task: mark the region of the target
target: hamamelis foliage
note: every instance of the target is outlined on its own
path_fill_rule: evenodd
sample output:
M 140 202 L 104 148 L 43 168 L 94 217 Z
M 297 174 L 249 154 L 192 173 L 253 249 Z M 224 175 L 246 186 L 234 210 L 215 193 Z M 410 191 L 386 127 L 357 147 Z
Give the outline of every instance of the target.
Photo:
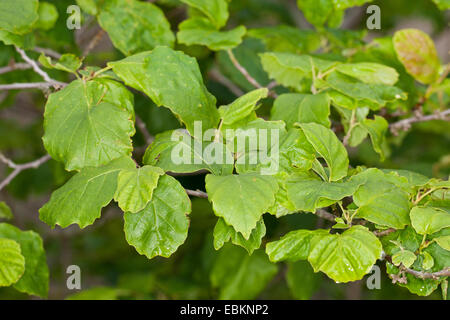
M 197 230 L 190 225 L 193 201 L 207 198 L 212 214 L 202 218 L 209 221 L 203 252 L 216 252 L 204 257 L 210 287 L 217 289 L 215 298 L 248 299 L 257 297 L 279 272 L 296 298 L 310 298 L 324 274 L 338 284 L 361 280 L 378 263 L 394 283 L 417 295 L 428 296 L 440 286 L 445 299 L 450 268 L 450 183 L 439 171 L 445 164 L 445 158 L 436 171 L 445 179 L 431 178 L 398 166 L 388 170 L 392 153 L 415 123 L 433 122 L 444 153 L 448 151 L 450 84 L 450 65 L 441 63 L 431 36 L 417 29 L 401 29 L 392 36 L 363 41 L 365 32 L 339 29 L 345 10 L 371 1 L 297 0 L 297 7 L 286 10 L 300 10 L 313 28 L 305 30 L 287 25 L 254 28 L 230 22 L 230 0 L 139 1 L 135 0 L 76 0 L 82 11 L 83 27 L 99 23 L 83 53 L 63 38 L 61 46 L 56 40 L 72 33 L 65 29 L 65 5 L 35 0 L 0 1 L 0 29 L 1 53 L 10 63 L 1 69 L 0 93 L 13 96 L 18 90 L 39 89 L 44 100 L 43 122 L 39 126 L 46 155 L 25 164 L 18 164 L 2 153 L 0 161 L 11 169 L 0 183 L 0 189 L 11 189 L 21 171 L 51 164 L 57 178 L 50 198 L 39 210 L 39 219 L 51 228 L 67 228 L 75 224 L 82 229 L 100 223 L 103 212 L 114 206 L 123 212 L 123 238 L 145 258 L 170 257 L 192 236 L 198 242 Z M 21 292 L 46 297 L 48 293 L 49 275 L 42 239 L 35 231 L 22 231 L 8 222 L 0 223 L 0 286 L 12 286 Z M 267 158 L 248 162 L 259 149 L 239 148 L 235 144 L 250 128 L 277 131 L 277 140 L 269 142 Z M 78 298 L 111 298 L 130 296 L 133 289 L 99 288 L 79 294 Z M 91 52 L 106 33 L 118 54 L 104 55 L 101 62 L 90 58 Z M 290 217 L 316 215 L 317 224 L 293 224 L 277 229 L 272 226 Z M 1 140 L 0 150 L 20 149 L 25 132 L 9 144 Z M 219 163 L 206 156 L 211 149 L 222 152 L 231 162 Z M 201 178 L 201 185 L 186 189 L 182 175 Z M 0 202 L 0 219 L 12 219 L 13 213 L 5 202 Z M 181 163 L 172 156 L 181 146 L 191 161 Z M 55 37 L 55 49 L 44 49 L 39 46 L 45 37 Z M 352 161 L 350 155 L 363 148 L 368 155 L 364 161 Z M 226 98 L 213 95 L 217 91 L 207 78 L 226 91 Z M 434 1 L 441 10 L 449 9 L 448 1 Z M 0 122 L 0 132 L 11 130 L 8 123 Z M 182 260 L 193 268 L 197 268 L 194 261 Z M 17 82 L 12 75 L 24 72 Z M 185 131 L 173 131 L 181 125 Z M 204 140 L 208 130 L 214 133 Z M 203 140 L 199 150 L 195 142 Z M 180 20 L 179 11 L 187 13 Z M 17 136 L 12 128 L 11 139 Z

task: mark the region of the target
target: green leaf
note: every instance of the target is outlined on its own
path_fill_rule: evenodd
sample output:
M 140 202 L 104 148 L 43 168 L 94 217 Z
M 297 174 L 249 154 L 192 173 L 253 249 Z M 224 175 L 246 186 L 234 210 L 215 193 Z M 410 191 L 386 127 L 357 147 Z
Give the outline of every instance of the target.
M 61 70 L 66 72 L 75 73 L 82 66 L 82 62 L 78 57 L 73 54 L 63 54 L 60 58 L 56 63 L 53 63 L 51 58 L 41 54 L 40 58 L 39 56 L 39 61 L 45 68 Z
M 58 19 L 59 15 L 56 6 L 51 3 L 41 1 L 39 4 L 38 11 L 39 18 L 35 25 L 35 27 L 40 29 L 47 30 L 52 29 Z
M 410 213 L 410 216 L 412 225 L 416 232 L 423 235 L 426 234 L 432 234 L 444 228 L 450 227 L 450 213 L 443 210 L 437 208 L 427 207 L 413 207 Z
M 263 41 L 268 51 L 297 53 L 298 54 L 313 52 L 320 48 L 320 38 L 316 32 L 311 30 L 301 29 L 285 25 L 278 25 L 278 26 L 259 28 L 249 30 L 247 34 L 248 36 L 259 39 Z
M 406 68 L 407 72 L 417 80 L 425 84 L 430 84 L 437 80 L 439 76 L 440 61 L 433 41 L 427 34 L 422 31 L 415 29 L 403 29 L 395 33 L 393 39 L 394 47 L 398 58 Z
M 22 35 L 28 33 L 32 30 L 34 23 L 39 19 L 38 8 L 39 4 L 38 0 L 17 0 L 13 1 L 3 0 L 0 3 L 0 30 L 4 30 L 12 33 Z
M 89 167 L 82 170 L 71 178 L 67 183 L 52 194 L 50 201 L 39 210 L 41 220 L 48 224 L 53 228 L 56 224 L 64 228 L 72 224 L 76 223 L 82 228 L 92 224 L 95 220 L 101 216 L 101 209 L 110 203 L 113 198 L 117 188 L 117 178 L 120 171 L 124 169 L 131 169 L 135 167 L 135 164 L 131 158 L 124 157 L 113 161 L 106 165 L 98 167 Z
M 19 47 L 25 50 L 30 49 L 32 49 L 35 45 L 35 38 L 32 32 L 24 35 L 17 35 L 10 32 L 4 30 L 0 30 L 0 41 L 1 41 L 6 45 L 14 45 Z
M 177 37 L 179 43 L 187 45 L 206 45 L 209 49 L 214 51 L 227 50 L 231 49 L 239 45 L 242 41 L 242 39 L 246 32 L 246 28 L 244 26 L 240 26 L 228 31 L 218 31 L 212 23 L 207 18 L 196 17 L 183 21 L 179 26 L 179 30 Z
M 374 263 L 381 257 L 382 245 L 375 235 L 366 228 L 361 226 L 354 226 L 340 234 L 331 234 L 315 237 L 311 244 L 311 249 L 308 260 L 313 267 L 315 272 L 321 271 L 336 282 L 346 282 L 359 280 L 370 271 Z
M 332 125 L 329 119 L 330 111 L 330 102 L 327 94 L 317 94 L 313 95 L 306 95 L 300 104 L 298 112 L 298 123 L 317 123 L 329 128 Z
M 312 24 L 317 27 L 323 26 L 330 18 L 334 11 L 333 0 L 297 0 L 298 7 L 303 13 L 306 19 Z
M 224 27 L 229 17 L 228 8 L 228 0 L 181 0 L 181 2 L 185 3 L 194 8 L 198 10 L 206 16 L 213 24 L 217 29 Z
M 398 282 L 396 283 L 400 286 L 405 287 L 412 293 L 421 296 L 428 296 L 434 291 L 438 288 L 440 281 L 432 279 L 421 279 L 414 276 L 410 274 L 406 273 L 405 276 L 406 283 Z M 397 275 L 400 273 L 400 269 L 389 263 L 386 262 L 387 272 L 392 279 L 392 274 Z
M 422 266 L 425 270 L 427 270 L 431 269 L 434 265 L 434 260 L 432 256 L 427 252 L 423 252 L 422 254 L 424 258 L 423 257 Z
M 164 175 L 164 171 L 160 168 L 151 166 L 143 166 L 145 167 L 137 168 L 125 169 L 121 171 L 118 176 L 117 188 L 114 199 L 118 203 L 120 208 L 125 212 L 135 213 L 144 209 L 152 198 L 153 192 L 157 186 L 160 176 Z
M 443 237 L 438 237 L 434 239 L 439 246 L 448 251 L 450 251 L 450 236 L 441 236 Z
M 252 255 L 248 255 L 246 251 L 239 247 L 227 245 L 219 251 L 219 255 L 214 264 L 210 276 L 212 285 L 220 289 L 219 299 L 227 300 L 244 299 L 254 299 L 266 286 L 275 275 L 278 269 L 276 265 L 271 263 L 262 250 L 256 250 Z
M 288 264 L 288 268 L 286 276 L 286 280 L 289 288 L 291 292 L 295 299 L 302 300 L 309 300 L 313 295 L 319 288 L 322 282 L 322 278 L 320 274 L 315 274 L 312 268 L 308 262 L 304 261 L 299 261 L 297 262 Z
M 260 88 L 252 91 L 240 97 L 230 104 L 229 105 L 221 106 L 219 109 L 219 113 L 223 123 L 229 125 L 234 123 L 245 118 L 251 114 L 257 107 L 258 101 L 262 99 L 267 97 L 268 93 L 268 88 Z
M 432 0 L 438 7 L 439 9 L 443 11 L 446 10 L 450 10 L 450 0 Z
M 46 260 L 46 255 L 44 250 L 42 238 L 36 232 L 30 231 L 23 231 L 11 225 L 4 223 L 0 224 L 0 238 L 5 238 L 16 241 L 20 245 L 21 253 L 25 259 L 25 270 L 19 281 L 14 284 L 14 288 L 22 292 L 42 297 L 47 297 L 49 288 L 49 272 Z
M 273 106 L 271 110 L 271 120 L 281 120 L 285 122 L 288 129 L 293 128 L 295 123 L 299 121 L 299 113 L 300 105 L 307 95 L 306 94 L 292 93 L 286 93 L 278 96 L 274 102 Z
M 315 212 L 316 209 L 328 206 L 346 197 L 353 195 L 359 187 L 359 184 L 352 181 L 344 182 L 329 182 L 299 177 L 297 180 L 294 176 L 292 179 L 287 181 L 287 190 L 288 198 L 295 206 L 296 210 L 311 212 Z
M 365 183 L 354 193 L 353 198 L 354 202 L 358 207 L 356 216 L 380 225 L 397 229 L 402 229 L 409 224 L 409 214 L 410 206 L 408 193 L 392 182 L 399 178 L 393 177 L 391 178 L 378 169 L 369 169 L 351 178 L 351 181 L 359 181 Z
M 316 74 L 320 72 L 324 72 L 335 66 L 337 62 L 325 60 L 306 55 L 300 55 L 288 53 L 274 52 L 268 52 L 260 54 L 261 62 L 265 71 L 268 73 L 269 77 L 276 80 L 279 84 L 296 89 L 300 91 L 305 87 L 309 87 L 313 74 L 312 76 L 313 69 Z
M 122 156 L 131 155 L 132 147 L 131 137 L 135 132 L 133 121 L 134 114 L 129 110 L 133 108 L 133 95 L 116 81 L 104 79 L 85 82 L 81 80 L 75 80 L 63 89 L 50 95 L 45 107 L 44 120 L 45 134 L 43 138 L 45 148 L 55 160 L 64 162 L 67 171 L 76 170 L 89 166 L 97 166 L 105 164 Z
M 151 260 L 154 256 L 170 257 L 187 238 L 189 224 L 189 220 L 187 216 L 191 211 L 191 203 L 185 191 L 178 181 L 172 177 L 165 175 L 159 179 L 157 188 L 154 190 L 152 199 L 147 205 L 145 209 L 136 213 L 127 212 L 124 216 L 125 223 L 124 228 L 127 242 L 135 248 L 139 254 L 144 255 Z
M 338 72 L 332 72 L 326 77 L 325 84 L 345 95 L 357 100 L 361 106 L 368 106 L 373 109 L 378 109 L 390 102 L 398 100 L 406 100 L 407 96 L 405 92 L 396 87 L 379 84 L 367 84 L 359 81 L 354 78 L 348 76 Z
M 233 175 L 223 176 L 207 175 L 205 180 L 208 197 L 213 206 L 213 210 L 218 217 L 224 218 L 225 222 L 243 235 L 245 239 L 249 239 L 253 229 L 257 226 L 257 222 L 261 219 L 261 216 L 275 203 L 275 194 L 278 189 L 278 184 L 275 178 L 271 176 L 264 176 L 253 174 L 243 174 L 241 175 Z
M 417 258 L 415 254 L 412 252 L 408 250 L 402 250 L 392 256 L 392 261 L 394 265 L 399 266 L 402 264 L 407 268 L 410 268 Z
M 318 236 L 323 236 L 328 234 L 328 231 L 323 229 L 318 229 L 316 230 L 300 230 L 292 231 L 285 235 L 278 241 L 269 242 L 266 246 L 266 252 L 271 262 L 289 261 L 294 262 L 300 260 L 307 260 L 311 248 L 310 244 L 313 237 Z
M 386 143 L 386 134 L 388 130 L 389 125 L 387 121 L 382 116 L 375 115 L 373 120 L 371 119 L 364 119 L 361 123 L 362 127 L 366 129 L 370 136 L 374 150 L 379 154 L 382 161 L 385 159 L 386 149 L 387 148 Z
M 128 85 L 147 94 L 157 106 L 164 106 L 168 108 L 185 124 L 191 135 L 200 138 L 194 134 L 194 121 L 201 121 L 203 130 L 210 128 L 215 128 L 219 122 L 219 115 L 215 105 L 216 101 L 215 97 L 210 94 L 203 83 L 203 79 L 196 60 L 179 51 L 175 51 L 166 47 L 157 47 L 153 51 L 140 53 L 120 61 L 108 63 L 116 74 Z
M 77 5 L 79 5 L 80 6 L 82 10 L 91 15 L 96 16 L 98 13 L 98 6 L 100 3 L 101 2 L 105 1 L 103 0 L 76 0 Z
M 202 170 L 207 170 L 216 175 L 225 175 L 233 173 L 234 161 L 233 155 L 222 142 L 216 142 L 200 141 L 192 137 L 184 130 L 174 130 L 165 132 L 157 135 L 154 141 L 149 147 L 145 153 L 143 162 L 146 164 L 160 167 L 167 171 L 178 173 L 190 173 Z
M 381 64 L 369 62 L 364 62 L 360 63 L 353 63 L 341 64 L 336 66 L 336 70 L 347 75 L 357 79 L 365 83 L 370 84 L 375 84 L 394 85 L 398 81 L 399 75 L 395 69 Z
M 0 219 L 5 219 L 9 220 L 13 218 L 13 215 L 11 210 L 7 204 L 5 202 L 1 201 L 0 202 Z
M 256 249 L 260 248 L 262 240 L 266 232 L 266 229 L 263 218 L 258 222 L 256 228 L 252 230 L 251 235 L 247 241 L 240 233 L 236 232 L 232 226 L 227 225 L 223 219 L 220 217 L 214 229 L 214 248 L 217 250 L 221 249 L 225 243 L 230 241 L 234 244 L 243 247 L 251 255 Z
M 5 239 L 0 238 L 0 287 L 5 286 L 9 286 L 17 282 L 20 278 L 24 272 L 25 268 L 25 260 L 21 253 L 21 249 L 19 244 L 13 240 Z
M 116 48 L 126 55 L 130 55 L 139 52 L 152 49 L 161 45 L 172 47 L 174 44 L 175 38 L 170 28 L 170 25 L 165 16 L 162 10 L 152 3 L 133 0 L 108 0 L 99 12 L 98 21 L 101 27 L 108 32 L 109 37 Z
M 329 180 L 332 181 L 336 181 L 341 179 L 347 175 L 349 162 L 347 152 L 344 146 L 336 136 L 333 131 L 321 125 L 314 123 L 309 123 L 307 124 L 299 124 L 309 142 L 310 142 L 316 151 L 326 162 L 330 171 Z

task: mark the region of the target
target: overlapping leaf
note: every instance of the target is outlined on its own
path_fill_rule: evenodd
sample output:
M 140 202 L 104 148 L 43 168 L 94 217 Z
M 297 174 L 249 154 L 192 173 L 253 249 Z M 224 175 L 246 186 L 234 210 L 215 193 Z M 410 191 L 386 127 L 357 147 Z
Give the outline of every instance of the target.
M 175 51 L 167 47 L 158 47 L 150 52 L 143 52 L 129 57 L 120 61 L 108 63 L 116 74 L 128 85 L 147 94 L 158 106 L 164 106 L 170 109 L 186 126 L 192 136 L 196 136 L 194 130 L 194 122 L 198 121 L 202 126 L 203 130 L 216 127 L 219 121 L 219 115 L 215 105 L 217 100 L 208 92 L 205 86 L 196 60 L 179 51 Z
M 165 17 L 163 11 L 155 5 L 151 3 L 134 0 L 108 0 L 99 12 L 98 19 L 100 26 L 107 31 L 115 47 L 127 55 L 143 51 L 150 50 L 160 45 L 173 46 L 175 38 L 170 28 L 170 24 Z
M 117 178 L 120 171 L 124 169 L 131 169 L 135 168 L 135 164 L 132 159 L 126 157 L 117 159 L 103 166 L 97 167 L 89 167 L 84 169 L 72 177 L 67 183 L 52 194 L 50 201 L 39 210 L 41 220 L 53 227 L 57 224 L 64 228 L 72 224 L 78 224 L 81 229 L 91 224 L 101 216 L 101 209 L 110 203 L 113 198 L 117 188 Z
M 206 175 L 206 187 L 209 199 L 212 203 L 215 214 L 220 217 L 224 218 L 225 222 L 243 235 L 245 239 L 249 239 L 253 229 L 255 228 L 262 215 L 274 204 L 275 198 L 275 194 L 278 189 L 278 184 L 274 177 L 270 176 L 264 176 L 253 174 L 245 174 L 241 175 L 230 175 L 224 176 Z
M 130 245 L 134 246 L 139 253 L 146 256 L 150 259 L 156 256 L 168 257 L 174 253 L 181 244 L 183 244 L 187 237 L 189 222 L 187 215 L 191 212 L 191 203 L 183 187 L 172 177 L 165 175 L 159 179 L 158 185 L 153 194 L 152 199 L 142 211 L 135 213 L 127 212 L 124 216 L 125 224 L 124 228 L 127 241 Z
M 45 147 L 53 159 L 64 162 L 67 170 L 79 170 L 85 167 L 103 165 L 122 156 L 131 155 L 132 148 L 131 137 L 135 132 L 133 121 L 134 117 L 133 104 L 133 96 L 120 84 L 112 80 L 102 79 L 85 82 L 81 80 L 74 81 L 62 90 L 50 95 L 45 108 L 44 119 L 45 134 L 43 138 Z
M 17 242 L 20 246 L 22 254 L 25 260 L 25 269 L 23 274 L 19 280 L 14 284 L 14 288 L 22 292 L 42 297 L 47 297 L 49 288 L 49 270 L 47 264 L 42 238 L 35 231 L 23 231 L 11 225 L 4 223 L 0 224 L 0 238 L 6 238 Z

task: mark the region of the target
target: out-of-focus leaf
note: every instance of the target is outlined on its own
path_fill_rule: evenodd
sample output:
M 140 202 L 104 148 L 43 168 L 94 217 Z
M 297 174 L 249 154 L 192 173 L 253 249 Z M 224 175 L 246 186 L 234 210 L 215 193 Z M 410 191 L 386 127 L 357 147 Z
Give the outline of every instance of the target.
M 170 25 L 161 9 L 152 3 L 133 0 L 107 0 L 99 13 L 98 20 L 101 27 L 107 31 L 115 47 L 126 55 L 129 55 L 143 51 L 150 50 L 158 46 L 166 46 L 173 47 L 175 38 L 170 28 Z
M 434 44 L 431 38 L 425 33 L 416 29 L 403 29 L 395 33 L 393 40 L 395 50 L 399 59 L 405 67 L 408 73 L 412 75 L 417 80 L 425 84 L 430 84 L 437 80 L 439 76 L 440 61 Z
M 271 263 L 265 254 L 262 250 L 256 250 L 250 257 L 245 250 L 236 246 L 231 245 L 227 245 L 219 251 L 219 256 L 216 260 L 210 275 L 212 285 L 220 289 L 219 299 L 253 299 L 265 288 L 268 283 L 275 275 L 278 269 L 276 265 Z
M 242 39 L 246 32 L 246 29 L 243 25 L 227 31 L 218 31 L 212 23 L 206 18 L 195 17 L 184 21 L 179 26 L 179 31 L 177 35 L 178 42 L 187 45 L 204 45 L 213 51 L 228 50 L 238 46 L 242 41 Z
M 0 238 L 5 238 L 15 241 L 20 245 L 21 253 L 25 259 L 25 271 L 19 280 L 14 284 L 14 288 L 22 292 L 42 297 L 47 297 L 49 288 L 49 272 L 46 259 L 46 255 L 44 250 L 42 238 L 35 231 L 23 231 L 11 225 L 4 223 L 0 224 Z

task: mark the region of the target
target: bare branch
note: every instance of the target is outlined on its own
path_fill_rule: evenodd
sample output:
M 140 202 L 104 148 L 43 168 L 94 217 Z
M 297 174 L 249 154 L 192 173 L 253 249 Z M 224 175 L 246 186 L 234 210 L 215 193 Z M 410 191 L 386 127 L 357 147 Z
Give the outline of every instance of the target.
M 194 190 L 196 191 L 192 190 L 186 189 L 186 193 L 191 196 L 202 198 L 208 199 L 206 198 L 208 198 L 208 194 L 205 192 L 198 190 Z
M 429 272 L 417 271 L 406 267 L 402 265 L 399 266 L 400 270 L 413 275 L 418 278 L 423 279 L 433 279 L 437 280 L 441 277 L 445 277 L 450 276 L 450 267 L 448 267 L 442 270 L 435 272 Z M 389 256 L 385 256 L 385 258 L 388 262 L 392 264 L 392 258 Z
M 439 120 L 450 121 L 450 109 L 447 109 L 447 110 L 429 115 L 425 116 L 420 114 L 418 114 L 410 118 L 404 119 L 394 123 L 390 123 L 389 127 L 391 131 L 394 135 L 397 135 L 400 130 L 401 130 L 405 131 L 410 129 L 412 124 L 414 123 L 423 122 L 434 120 Z
M 335 222 L 335 218 L 337 218 L 332 214 L 323 209 L 320 209 L 316 211 L 315 214 L 316 215 L 321 218 L 332 222 Z
M 20 54 L 24 61 L 28 63 L 33 69 L 33 70 L 41 76 L 44 80 L 50 84 L 55 87 L 64 87 L 66 84 L 62 82 L 57 81 L 49 77 L 49 75 L 38 66 L 37 62 L 28 57 L 24 50 L 21 49 L 16 46 L 15 48 L 18 53 Z
M 1 190 L 5 187 L 19 174 L 23 171 L 28 169 L 37 168 L 50 159 L 50 155 L 46 155 L 34 161 L 28 163 L 22 164 L 17 164 L 0 153 L 0 161 L 4 163 L 9 167 L 13 169 L 14 169 L 0 184 L 0 190 Z
M 258 81 L 253 78 L 243 66 L 239 63 L 231 49 L 227 51 L 228 55 L 231 61 L 236 68 L 247 80 L 249 82 L 256 88 L 260 89 L 265 87 L 258 83 Z M 279 95 L 272 91 L 268 94 L 272 97 L 275 98 Z
M 140 131 L 144 137 L 147 143 L 147 144 L 151 144 L 154 140 L 154 138 L 149 132 L 144 121 L 137 115 L 135 116 L 136 120 L 136 124 Z
M 389 229 L 378 231 L 373 231 L 374 235 L 378 237 L 386 236 L 387 235 L 396 231 L 397 230 L 393 228 L 389 228 Z
M 33 50 L 33 51 L 44 54 L 45 55 L 51 57 L 55 59 L 60 59 L 62 55 L 59 53 L 51 49 L 43 48 L 39 47 L 35 47 Z
M 29 64 L 25 63 L 13 63 L 13 64 L 3 67 L 0 68 L 0 74 L 4 74 L 12 71 L 19 70 L 23 70 L 30 69 L 31 67 Z
M 38 82 L 34 83 L 16 83 L 10 84 L 0 85 L 0 91 L 5 90 L 3 91 L 10 90 L 31 89 L 36 89 L 45 90 L 52 86 L 52 84 L 45 82 Z
M 83 52 L 83 55 L 81 56 L 85 57 L 96 47 L 106 33 L 103 29 L 99 29 L 99 30 L 91 40 L 86 47 Z
M 259 88 L 263 88 L 263 86 L 258 83 L 247 71 L 237 60 L 232 50 L 227 50 L 228 55 L 233 64 L 239 71 L 254 87 Z
M 231 81 L 223 75 L 220 71 L 216 69 L 212 69 L 209 73 L 209 76 L 214 80 L 220 83 L 229 89 L 232 93 L 238 97 L 243 95 L 244 93 L 242 90 Z

